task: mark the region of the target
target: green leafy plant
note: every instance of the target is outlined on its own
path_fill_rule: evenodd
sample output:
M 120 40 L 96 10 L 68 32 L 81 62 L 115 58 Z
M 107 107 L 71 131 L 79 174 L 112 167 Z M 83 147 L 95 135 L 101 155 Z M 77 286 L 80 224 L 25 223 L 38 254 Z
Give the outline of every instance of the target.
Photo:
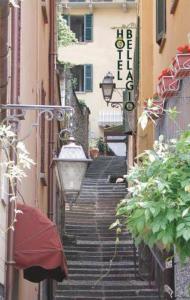
M 100 153 L 106 153 L 107 151 L 107 143 L 105 143 L 103 138 L 101 137 L 99 138 L 98 138 L 97 142 L 97 146 L 99 150 Z
M 155 119 L 158 117 L 161 107 L 159 103 L 154 103 L 154 99 L 152 98 L 148 98 L 150 99 L 146 99 L 146 106 L 143 111 L 138 120 L 138 122 L 143 130 L 147 127 L 149 119 L 154 125 L 156 123 Z M 162 113 L 167 113 L 170 119 L 174 121 L 174 123 L 179 113 L 176 109 L 175 105 L 173 108 L 166 109 L 162 109 Z
M 79 104 L 82 109 L 86 107 L 87 108 L 88 107 L 85 102 L 84 100 L 80 100 L 79 98 Z
M 121 223 L 128 228 L 137 243 L 143 242 L 151 247 L 157 244 L 168 251 L 172 250 L 174 246 L 182 261 L 185 261 L 190 255 L 189 248 L 190 250 L 190 130 L 186 130 L 177 140 L 171 140 L 166 144 L 162 135 L 155 143 L 152 150 L 147 150 L 139 157 L 140 163 L 132 168 L 126 176 L 130 187 L 128 189 L 128 197 L 120 202 L 117 208 L 117 219 L 113 227 L 121 227 Z

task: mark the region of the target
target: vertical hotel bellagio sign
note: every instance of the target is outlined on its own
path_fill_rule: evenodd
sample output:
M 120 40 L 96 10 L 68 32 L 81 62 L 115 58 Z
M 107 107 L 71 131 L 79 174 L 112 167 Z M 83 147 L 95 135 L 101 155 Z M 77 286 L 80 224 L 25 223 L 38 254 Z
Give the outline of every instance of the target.
M 120 81 L 125 81 L 125 89 L 127 90 L 128 94 L 128 98 L 125 103 L 125 109 L 130 111 L 134 109 L 134 104 L 132 101 L 132 93 L 134 89 L 133 65 L 133 56 L 134 52 L 133 45 L 134 36 L 135 32 L 134 29 L 136 29 L 136 25 L 135 23 L 131 23 L 127 26 L 123 25 L 122 27 L 115 27 L 112 29 L 116 29 L 116 37 L 115 46 L 117 50 L 117 80 Z

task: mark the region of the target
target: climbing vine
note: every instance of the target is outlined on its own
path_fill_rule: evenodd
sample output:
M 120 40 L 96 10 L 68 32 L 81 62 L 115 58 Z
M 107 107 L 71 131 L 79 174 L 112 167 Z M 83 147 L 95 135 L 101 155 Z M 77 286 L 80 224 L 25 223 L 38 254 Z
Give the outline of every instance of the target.
M 72 32 L 64 19 L 60 13 L 59 12 L 57 19 L 58 38 L 58 44 L 59 48 L 61 46 L 65 47 L 76 43 L 77 41 L 76 36 L 75 38 L 75 33 Z

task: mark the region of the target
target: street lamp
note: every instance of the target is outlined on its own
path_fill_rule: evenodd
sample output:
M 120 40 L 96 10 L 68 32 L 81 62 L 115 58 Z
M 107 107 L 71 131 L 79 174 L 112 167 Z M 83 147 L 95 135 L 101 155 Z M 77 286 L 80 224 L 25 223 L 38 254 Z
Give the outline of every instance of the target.
M 63 145 L 61 149 L 60 153 L 58 157 L 53 159 L 55 163 L 56 169 L 57 177 L 61 190 L 66 194 L 79 194 L 81 186 L 82 181 L 84 177 L 88 164 L 92 159 L 87 159 L 82 146 L 76 144 L 74 138 L 70 137 L 67 145 Z M 74 111 L 72 107 L 68 106 L 57 106 L 45 105 L 9 104 L 0 104 L 0 110 L 9 110 L 15 112 L 14 114 L 7 117 L 4 121 L 8 124 L 14 125 L 14 122 L 19 122 L 20 115 L 17 115 L 18 108 L 25 115 L 27 111 L 38 111 L 38 121 L 31 125 L 31 127 L 39 126 L 39 120 L 42 115 L 46 115 L 47 122 L 48 121 L 56 120 L 60 122 L 64 120 L 67 114 L 69 118 L 72 117 Z M 61 140 L 61 134 L 64 132 L 70 132 L 70 129 L 63 129 L 59 135 Z M 22 139 L 23 140 L 28 137 L 28 133 L 25 138 L 24 136 Z M 19 128 L 17 125 L 17 131 Z
M 104 77 L 102 83 L 100 83 L 100 88 L 102 88 L 103 97 L 107 104 L 107 106 L 110 102 L 112 98 L 113 92 L 116 87 L 115 83 L 113 81 L 114 77 L 111 72 L 108 72 Z
M 99 86 L 102 90 L 104 100 L 106 101 L 107 105 L 107 107 L 110 103 L 112 107 L 117 108 L 119 107 L 128 111 L 132 111 L 135 107 L 134 103 L 130 100 L 132 98 L 128 98 L 130 99 L 126 101 L 125 98 L 126 87 L 124 88 L 116 88 L 116 84 L 113 81 L 114 77 L 112 73 L 110 72 L 108 72 L 104 77 L 102 83 L 99 84 Z M 111 101 L 114 90 L 115 89 L 119 89 L 124 90 L 123 95 L 123 100 L 125 101 Z
M 79 193 L 81 188 L 82 181 L 85 175 L 86 170 L 88 165 L 92 160 L 91 159 L 87 159 L 83 149 L 82 146 L 76 144 L 74 138 L 70 137 L 67 145 L 63 145 L 60 152 L 59 156 L 56 158 L 54 158 L 55 165 L 57 178 L 61 189 L 66 195 L 69 194 L 73 194 L 77 196 L 78 196 Z

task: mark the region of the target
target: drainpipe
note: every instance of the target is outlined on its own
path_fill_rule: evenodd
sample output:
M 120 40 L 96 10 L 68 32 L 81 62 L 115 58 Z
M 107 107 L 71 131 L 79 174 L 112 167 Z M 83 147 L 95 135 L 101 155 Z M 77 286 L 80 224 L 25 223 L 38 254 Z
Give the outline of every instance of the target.
M 12 7 L 11 18 L 11 103 L 13 104 L 18 103 L 18 60 L 17 62 L 19 45 L 18 43 L 19 31 L 18 27 L 19 17 L 19 8 Z M 5 300 L 14 300 L 15 295 L 13 295 L 14 275 L 14 263 L 15 265 L 14 258 L 14 230 L 9 229 L 7 233 L 7 258 L 6 265 L 7 263 L 6 273 Z M 8 201 L 8 226 L 13 223 L 14 217 L 14 201 Z M 12 160 L 16 161 L 16 155 L 12 150 L 10 154 Z M 9 192 L 12 192 L 11 188 Z
M 7 100 L 7 87 L 8 83 L 7 74 L 7 66 L 8 46 L 8 20 L 9 10 L 8 1 L 6 0 L 0 0 L 0 30 L 1 28 L 0 35 L 0 103 L 2 104 L 6 104 Z
M 54 93 L 55 85 L 55 61 L 56 57 L 55 44 L 55 30 L 56 8 L 56 1 L 54 0 L 50 0 L 49 4 L 50 18 L 50 34 L 49 55 L 49 104 L 54 106 L 55 102 L 54 98 L 55 96 L 55 91 Z M 48 215 L 49 219 L 53 221 L 54 217 L 53 206 L 54 193 L 53 192 L 53 176 L 52 159 L 54 144 L 54 126 L 53 122 L 49 122 L 49 135 L 48 156 L 48 168 L 49 166 L 48 173 Z M 48 280 L 48 299 L 51 300 L 53 299 L 53 282 L 52 280 Z

